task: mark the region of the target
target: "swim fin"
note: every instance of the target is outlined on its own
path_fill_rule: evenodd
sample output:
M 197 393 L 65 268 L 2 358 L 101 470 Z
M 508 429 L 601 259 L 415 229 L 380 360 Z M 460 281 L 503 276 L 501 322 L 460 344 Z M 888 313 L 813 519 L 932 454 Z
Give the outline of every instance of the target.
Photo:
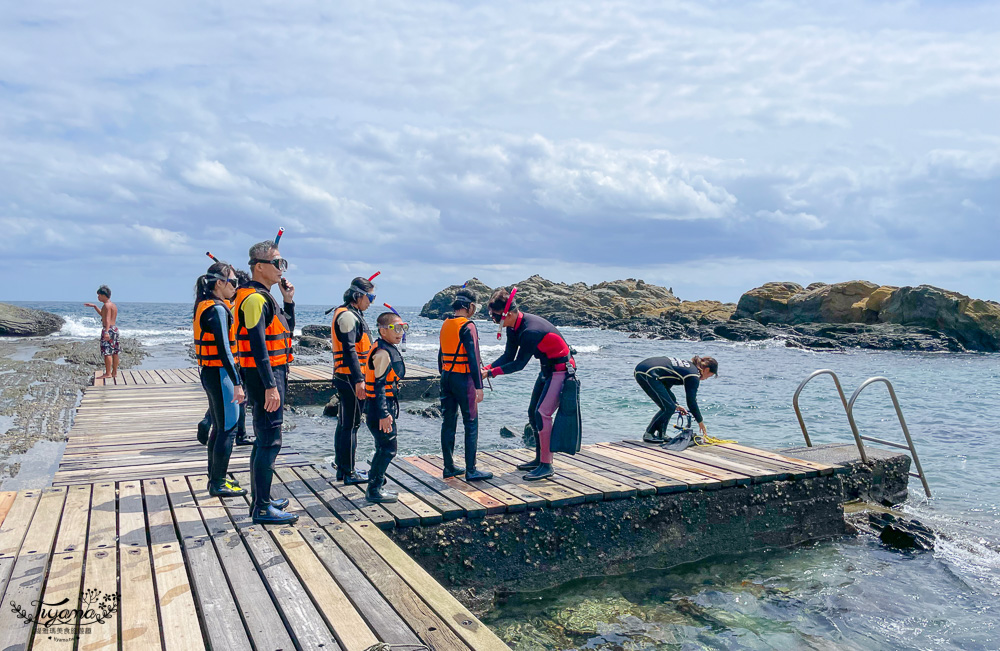
M 580 405 L 580 382 L 577 378 L 574 370 L 570 365 L 559 397 L 559 408 L 553 422 L 550 445 L 551 451 L 571 454 L 575 454 L 580 451 L 582 440 L 582 425 Z
M 673 451 L 682 451 L 694 444 L 694 438 L 692 430 L 689 428 L 685 428 L 676 436 L 665 441 L 661 447 L 666 450 Z

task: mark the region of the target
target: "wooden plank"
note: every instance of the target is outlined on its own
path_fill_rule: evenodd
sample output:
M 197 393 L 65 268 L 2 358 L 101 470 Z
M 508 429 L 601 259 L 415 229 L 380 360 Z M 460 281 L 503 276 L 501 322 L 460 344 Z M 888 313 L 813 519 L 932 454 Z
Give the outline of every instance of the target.
M 466 481 L 464 475 L 456 478 L 461 480 L 472 488 L 480 488 L 496 499 L 505 503 L 508 512 L 520 512 L 525 510 L 542 508 L 546 503 L 546 499 L 535 492 L 527 482 L 522 482 L 522 476 L 510 473 L 490 464 L 497 464 L 496 460 L 480 452 L 477 456 L 477 464 L 480 469 L 493 472 L 495 477 L 486 480 Z M 443 457 L 428 455 L 422 457 L 443 472 Z M 513 497 L 516 501 L 508 499 L 507 495 Z
M 721 444 L 719 447 L 751 456 L 764 458 L 811 469 L 818 471 L 820 475 L 827 475 L 847 471 L 840 466 L 824 464 L 800 459 L 783 455 L 773 452 L 761 450 L 736 444 Z
M 395 484 L 409 491 L 431 506 L 440 514 L 443 521 L 447 521 L 461 517 L 466 514 L 464 509 L 393 465 L 391 463 L 386 474 Z
M 589 480 L 583 476 L 584 473 L 576 471 L 571 467 L 554 461 L 552 465 L 554 474 L 552 480 L 559 484 L 577 492 L 584 496 L 586 502 L 594 502 L 620 498 L 622 492 L 621 488 L 612 487 L 599 478 L 591 476 Z M 494 456 L 508 459 L 515 468 L 515 472 L 524 472 L 516 470 L 516 465 L 534 459 L 534 452 L 524 449 L 519 450 L 498 450 Z
M 121 607 L 121 632 L 122 648 L 140 651 L 161 649 L 159 617 L 153 579 L 152 563 L 147 542 L 147 531 L 140 483 L 136 481 L 119 482 L 119 505 L 118 518 Z
M 560 465 L 564 464 L 602 478 L 612 483 L 628 487 L 631 491 L 626 491 L 623 497 L 634 495 L 645 496 L 657 493 L 657 488 L 653 484 L 619 472 L 607 466 L 600 466 L 579 454 L 573 455 L 561 455 L 560 460 Z
M 200 626 L 194 625 L 199 619 L 179 540 L 177 539 L 163 479 L 150 479 L 142 482 L 149 533 L 150 553 L 152 561 L 164 647 L 167 651 L 179 651 L 204 649 L 205 645 Z M 213 625 L 221 625 L 220 621 Z
M 452 478 L 438 478 L 450 487 L 464 494 L 468 497 L 478 502 L 486 508 L 488 514 L 502 513 L 506 511 L 506 505 L 482 490 L 472 487 L 468 483 Z M 440 474 L 440 469 L 420 457 L 409 457 L 402 459 L 415 467 L 433 476 Z
M 740 473 L 731 472 L 693 460 L 678 453 L 665 450 L 659 447 L 651 447 L 640 442 L 625 441 L 612 444 L 622 449 L 627 449 L 634 453 L 641 454 L 648 458 L 697 474 L 706 475 L 722 481 L 723 487 L 738 485 L 747 485 L 751 483 L 751 477 Z
M 340 547 L 362 571 L 368 579 L 410 626 L 425 645 L 435 649 L 469 649 L 451 629 L 361 537 L 349 524 L 342 523 L 327 527 L 326 530 Z M 353 523 L 357 525 L 363 525 L 369 523 Z
M 483 452 L 479 452 L 481 468 L 493 471 L 495 479 L 511 490 L 519 491 L 518 496 L 525 500 L 528 509 L 537 509 L 546 506 L 559 506 L 572 503 L 581 503 L 586 501 L 586 496 L 568 485 L 556 480 L 529 483 L 523 480 L 524 472 L 516 469 L 516 465 L 522 462 L 506 455 Z M 563 494 L 556 504 L 551 499 L 555 488 L 564 489 L 569 492 Z M 569 495 L 579 495 L 579 500 L 569 499 Z
M 487 509 L 482 504 L 448 485 L 440 478 L 407 462 L 404 458 L 396 457 L 391 464 L 392 474 L 396 475 L 395 470 L 397 469 L 402 473 L 407 474 L 463 509 L 467 518 L 476 519 L 484 517 L 487 513 Z
M 546 506 L 553 508 L 583 503 L 586 501 L 586 495 L 556 480 L 546 480 L 532 483 L 529 488 L 525 484 L 525 488 L 544 501 Z M 501 480 L 511 482 L 521 480 L 523 471 L 517 471 L 513 462 L 504 462 L 490 458 L 495 468 L 502 473 Z
M 650 470 L 664 476 L 687 483 L 688 489 L 711 490 L 722 488 L 722 481 L 703 475 L 688 472 L 668 465 L 655 462 L 646 458 L 609 445 L 596 444 L 602 455 L 613 458 L 631 465 Z
M 379 530 L 368 523 L 354 523 L 350 525 L 406 583 L 475 651 L 509 651 L 509 647 L 502 641 L 421 567 Z
M 758 456 L 754 456 L 733 450 L 723 448 L 719 445 L 705 447 L 701 450 L 704 454 L 719 458 L 723 458 L 742 463 L 749 464 L 787 475 L 789 479 L 809 478 L 819 476 L 819 470 Z
M 769 467 L 765 464 L 752 461 L 746 458 L 733 458 L 727 451 L 713 451 L 714 446 L 700 446 L 695 449 L 685 450 L 682 455 L 710 465 L 716 465 L 721 468 L 751 476 L 753 483 L 760 483 L 779 480 L 785 480 L 795 477 L 794 473 L 784 469 Z M 800 476 L 805 476 L 802 472 Z
M 119 627 L 120 607 L 118 583 L 117 514 L 117 492 L 113 482 L 103 482 L 92 487 L 92 491 L 85 556 L 83 592 L 90 600 L 90 607 L 99 610 L 103 599 L 111 595 L 111 605 L 115 608 L 102 623 L 95 623 L 80 629 L 78 649 L 117 649 L 119 645 Z
M 82 592 L 83 567 L 90 507 L 91 486 L 85 485 L 68 490 L 50 565 L 46 574 L 42 602 L 46 604 L 64 604 L 63 608 L 70 610 L 79 608 Z M 32 648 L 41 651 L 60 649 L 72 651 L 75 641 L 75 630 L 71 633 L 56 632 L 39 623 L 35 628 L 32 641 Z
M 19 554 L 14 562 L 9 581 L 3 596 L 4 607 L 0 609 L 0 649 L 27 649 L 35 625 L 29 619 L 19 616 L 18 609 L 34 618 L 38 613 L 42 594 L 45 570 L 50 560 L 66 496 L 66 488 L 49 488 L 43 490 L 37 510 L 28 527 Z
M 215 649 L 247 649 L 252 648 L 241 617 L 240 609 L 230 590 L 222 565 L 211 541 L 206 528 L 184 478 L 176 477 L 164 481 L 174 521 L 180 536 L 183 554 L 186 561 L 203 630 L 209 647 Z M 157 533 L 157 540 L 166 533 Z
M 420 516 L 400 500 L 399 502 L 382 504 L 382 508 L 394 518 L 396 526 L 402 527 L 413 526 L 420 524 L 421 520 Z M 366 491 L 366 485 L 352 487 L 356 490 L 359 497 L 355 498 L 355 503 L 365 504 L 367 507 L 372 505 L 365 499 Z M 337 485 L 335 475 L 325 468 L 320 468 L 317 472 L 333 485 Z M 367 470 L 367 465 L 360 461 L 357 465 L 358 469 Z
M 309 467 L 299 467 L 294 470 L 298 477 L 311 488 L 329 509 L 339 517 L 338 521 L 367 520 L 367 517 L 328 482 L 317 473 L 315 468 Z M 312 516 L 322 522 L 320 513 Z
M 610 472 L 614 472 L 621 475 L 638 478 L 656 487 L 658 494 L 687 491 L 688 487 L 686 483 L 643 468 L 626 463 L 614 458 L 599 453 L 599 449 L 594 446 L 585 446 L 577 453 L 576 458 L 588 461 L 598 467 L 608 468 Z
M 356 485 L 349 486 L 335 483 L 335 476 L 324 468 L 315 468 L 318 475 L 332 487 L 334 491 L 339 493 L 353 505 L 363 518 L 372 521 L 381 528 L 388 529 L 394 528 L 396 524 L 396 518 L 381 505 L 368 502 L 365 498 L 365 492 Z
M 8 491 L 6 492 L 0 492 L 0 524 L 1 526 L 15 500 L 17 493 L 16 491 Z
M 209 496 L 205 482 L 200 478 L 188 477 L 189 485 L 206 518 L 210 517 L 217 542 L 224 539 L 230 548 L 239 544 L 241 538 L 249 553 L 249 557 L 261 579 L 265 594 L 269 593 L 297 644 L 305 648 L 341 650 L 338 643 L 285 558 L 276 548 L 264 526 L 253 524 L 249 514 L 249 500 L 242 498 L 219 499 Z M 278 527 L 291 532 L 292 528 Z
M 299 515 L 298 529 L 324 567 L 337 582 L 370 628 L 383 642 L 402 645 L 419 645 L 420 641 L 407 624 L 335 542 L 325 528 L 339 522 L 332 512 L 307 488 L 304 480 L 283 482 L 281 489 L 290 500 L 289 508 Z M 278 471 L 282 475 L 295 475 L 295 471 Z
M 16 498 L 11 505 L 7 515 L 0 527 L 0 558 L 17 556 L 29 525 L 34 515 L 42 494 L 41 490 L 27 490 L 16 494 Z M 2 592 L 2 582 L 0 582 L 0 592 Z

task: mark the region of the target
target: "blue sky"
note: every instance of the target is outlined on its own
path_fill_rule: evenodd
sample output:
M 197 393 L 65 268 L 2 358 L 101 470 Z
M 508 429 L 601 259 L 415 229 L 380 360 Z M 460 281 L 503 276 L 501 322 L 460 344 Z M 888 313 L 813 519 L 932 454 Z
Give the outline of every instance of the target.
M 381 271 L 379 297 L 400 304 L 420 304 L 439 288 L 476 275 L 489 284 L 509 283 L 535 273 L 568 282 L 637 277 L 672 287 L 681 298 L 737 300 L 741 292 L 770 280 L 837 282 L 857 278 L 895 285 L 930 283 L 983 298 L 1000 299 L 1000 8 L 986 3 L 852 2 L 597 2 L 162 3 L 36 2 L 9 6 L 0 18 L 0 253 L 16 277 L 0 300 L 90 300 L 99 283 L 112 285 L 117 299 L 187 301 L 207 251 L 241 264 L 250 245 L 286 227 L 282 248 L 303 303 L 332 304 L 352 277 Z

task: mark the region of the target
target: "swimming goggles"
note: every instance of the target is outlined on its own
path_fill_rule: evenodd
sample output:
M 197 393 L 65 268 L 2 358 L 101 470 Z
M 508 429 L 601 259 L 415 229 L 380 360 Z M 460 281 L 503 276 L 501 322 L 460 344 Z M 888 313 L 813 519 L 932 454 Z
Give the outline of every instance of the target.
M 280 271 L 286 271 L 288 268 L 288 260 L 279 257 L 272 260 L 254 259 L 250 259 L 250 267 L 257 263 L 270 264 Z
M 376 299 L 376 295 L 371 293 L 367 293 L 365 294 L 368 299 L 370 303 L 374 303 L 375 299 Z
M 399 323 L 393 323 L 386 326 L 386 329 L 404 333 L 408 332 L 409 328 L 409 324 L 405 322 L 401 322 Z

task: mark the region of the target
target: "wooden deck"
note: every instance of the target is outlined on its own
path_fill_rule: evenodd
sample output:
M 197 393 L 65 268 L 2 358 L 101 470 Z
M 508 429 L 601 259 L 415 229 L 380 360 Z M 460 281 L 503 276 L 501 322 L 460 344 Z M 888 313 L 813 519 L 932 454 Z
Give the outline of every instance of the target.
M 197 367 L 190 368 L 149 370 L 118 370 L 118 378 L 98 379 L 104 371 L 95 371 L 93 386 L 138 386 L 180 384 L 200 384 L 200 377 Z M 299 382 L 330 381 L 334 372 L 331 364 L 300 365 L 294 364 L 290 367 L 289 382 Z M 411 380 L 420 379 L 432 379 L 438 376 L 436 370 L 416 365 L 407 365 L 407 378 Z
M 369 521 L 342 522 L 323 499 L 310 490 L 304 477 L 315 478 L 314 469 L 281 468 L 274 486 L 274 495 L 287 497 L 301 520 L 293 527 L 263 527 L 250 523 L 245 499 L 215 499 L 206 494 L 204 476 L 181 476 L 58 487 L 0 494 L 0 589 L 5 607 L 0 610 L 0 649 L 142 649 L 328 649 L 365 650 L 381 642 L 408 648 L 471 650 L 507 649 L 505 644 Z M 37 600 L 65 608 L 99 608 L 105 595 L 112 595 L 104 604 L 118 607 L 100 622 L 89 616 L 79 630 L 66 624 L 35 622 Z

